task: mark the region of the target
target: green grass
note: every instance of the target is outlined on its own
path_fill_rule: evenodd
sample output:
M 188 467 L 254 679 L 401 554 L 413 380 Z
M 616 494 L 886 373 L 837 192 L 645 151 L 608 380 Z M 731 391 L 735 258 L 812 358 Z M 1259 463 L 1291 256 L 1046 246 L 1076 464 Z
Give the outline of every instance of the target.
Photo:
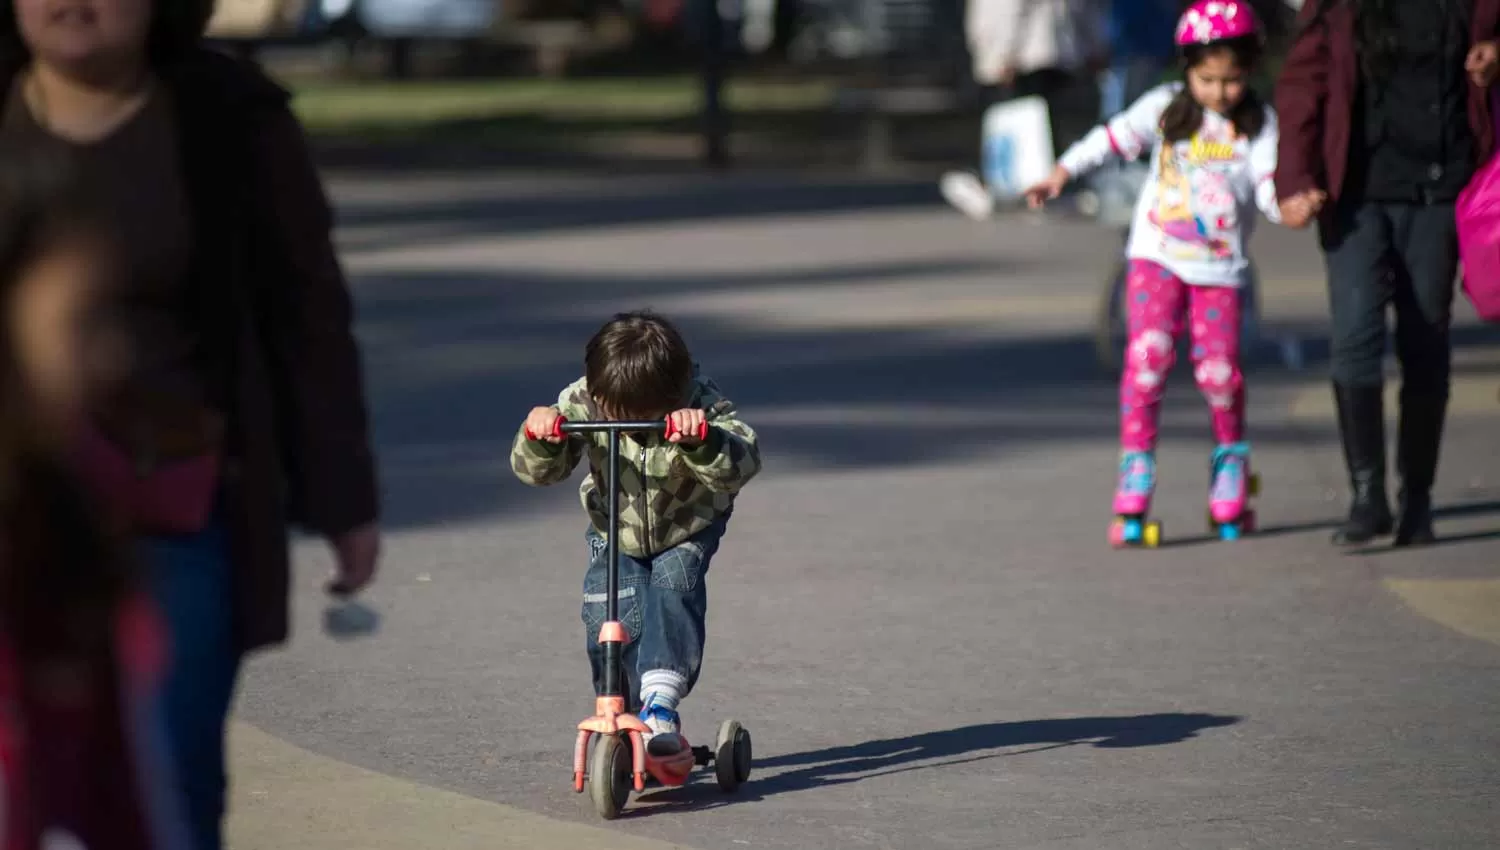
M 461 127 L 471 130 L 483 126 L 598 125 L 600 129 L 686 121 L 696 117 L 700 98 L 697 80 L 687 76 L 675 77 L 560 81 L 508 79 L 397 83 L 327 82 L 308 83 L 294 86 L 294 107 L 313 136 L 389 138 L 441 135 L 444 128 Z M 823 111 L 831 100 L 834 85 L 819 81 L 780 82 L 737 80 L 726 86 L 726 105 L 734 112 L 792 116 Z

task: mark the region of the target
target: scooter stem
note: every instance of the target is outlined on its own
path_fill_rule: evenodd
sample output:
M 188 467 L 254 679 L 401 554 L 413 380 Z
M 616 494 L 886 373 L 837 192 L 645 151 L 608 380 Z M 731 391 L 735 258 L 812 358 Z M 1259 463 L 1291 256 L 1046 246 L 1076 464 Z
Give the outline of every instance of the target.
M 618 623 L 618 556 L 620 481 L 620 432 L 611 428 L 607 434 L 608 447 L 609 485 L 608 509 L 609 531 L 607 542 L 608 563 L 607 568 L 607 609 L 606 622 Z M 615 641 L 604 641 L 604 693 L 600 696 L 617 697 L 624 695 L 621 679 L 622 653 L 622 643 Z

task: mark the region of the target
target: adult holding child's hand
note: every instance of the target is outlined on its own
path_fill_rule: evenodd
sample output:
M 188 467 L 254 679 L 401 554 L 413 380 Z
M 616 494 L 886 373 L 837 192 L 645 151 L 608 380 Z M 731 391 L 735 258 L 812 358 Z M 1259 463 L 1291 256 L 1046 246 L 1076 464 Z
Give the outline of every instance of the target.
M 1455 202 L 1479 165 L 1490 157 L 1495 142 L 1487 90 L 1500 74 L 1500 0 L 1307 0 L 1300 10 L 1296 37 L 1285 60 L 1275 99 L 1281 130 L 1275 183 L 1286 223 L 1296 228 L 1315 216 L 1327 268 L 1332 323 L 1331 367 L 1341 440 L 1352 492 L 1349 518 L 1332 536 L 1337 545 L 1359 545 L 1393 532 L 1395 546 L 1434 542 L 1431 498 L 1449 394 L 1452 349 L 1449 334 L 1458 258 Z M 1396 352 L 1402 368 L 1397 464 L 1400 487 L 1396 517 L 1387 499 L 1383 391 L 1388 308 L 1396 315 Z

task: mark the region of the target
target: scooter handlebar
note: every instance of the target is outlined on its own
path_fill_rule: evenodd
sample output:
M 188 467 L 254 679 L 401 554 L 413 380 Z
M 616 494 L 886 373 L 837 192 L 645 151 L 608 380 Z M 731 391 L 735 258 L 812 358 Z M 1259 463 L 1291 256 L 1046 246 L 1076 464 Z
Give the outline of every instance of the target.
M 571 422 L 561 416 L 555 421 L 552 437 L 561 437 L 565 435 L 578 433 L 650 431 L 662 432 L 668 439 L 679 434 L 672 420 L 613 421 L 607 420 Z M 707 440 L 709 427 L 706 420 L 698 427 L 697 441 Z M 527 427 L 526 437 L 531 440 L 541 439 Z

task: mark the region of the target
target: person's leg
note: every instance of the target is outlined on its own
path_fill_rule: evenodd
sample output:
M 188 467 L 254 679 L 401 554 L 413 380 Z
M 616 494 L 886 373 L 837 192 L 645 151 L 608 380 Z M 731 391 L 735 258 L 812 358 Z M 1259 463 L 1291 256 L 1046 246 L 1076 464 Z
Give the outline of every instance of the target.
M 1185 303 L 1185 285 L 1165 268 L 1145 260 L 1131 260 L 1128 265 L 1125 298 L 1128 337 L 1120 386 L 1120 437 L 1122 453 L 1119 480 L 1114 502 L 1114 512 L 1119 515 L 1134 515 L 1147 513 L 1155 481 L 1153 454 L 1156 446 L 1160 404 L 1168 375 L 1175 359 L 1175 337 Z
M 1348 520 L 1332 534 L 1336 545 L 1360 545 L 1391 531 L 1393 523 L 1386 492 L 1386 455 L 1383 400 L 1383 359 L 1387 340 L 1386 309 L 1391 298 L 1393 234 L 1389 213 L 1381 204 L 1365 204 L 1337 211 L 1335 231 L 1321 236 L 1328 277 L 1331 324 L 1331 370 L 1341 441 L 1353 495 Z
M 1241 365 L 1242 291 L 1236 287 L 1190 287 L 1191 358 L 1195 380 L 1210 408 L 1216 447 L 1211 459 L 1212 473 L 1209 500 L 1210 513 L 1220 523 L 1234 522 L 1242 514 L 1248 494 L 1249 448 L 1245 441 L 1245 391 Z
M 1396 247 L 1403 273 L 1398 276 L 1393 300 L 1396 308 L 1396 350 L 1402 369 L 1397 465 L 1400 482 L 1398 519 L 1394 542 L 1398 546 L 1433 542 L 1431 492 L 1435 479 L 1450 388 L 1451 354 L 1450 326 L 1458 259 L 1455 213 L 1453 204 L 1403 207 L 1395 220 Z
M 608 551 L 606 538 L 590 527 L 585 535 L 590 554 L 589 566 L 584 581 L 581 615 L 585 628 L 586 649 L 596 696 L 604 694 L 604 650 L 599 641 L 601 627 L 607 619 Z M 621 661 L 625 679 L 623 683 L 627 711 L 633 713 L 639 710 L 636 665 L 642 627 L 644 587 L 649 580 L 649 571 L 645 563 L 622 553 L 619 558 L 619 584 L 617 617 L 627 631 L 627 642 L 621 651 Z
M 1059 155 L 1071 145 L 1082 138 L 1093 127 L 1098 111 L 1098 90 L 1073 73 L 1059 68 L 1043 68 L 1018 76 L 1015 85 L 1015 97 L 1036 96 L 1043 98 L 1047 104 L 1054 155 Z
M 992 216 L 996 205 L 995 188 L 987 183 L 987 160 L 992 154 L 987 150 L 988 144 L 984 137 L 984 117 L 992 106 L 1003 101 L 1010 94 L 1007 88 L 995 85 L 981 85 L 978 90 L 980 113 L 980 124 L 976 138 L 978 144 L 976 152 L 979 172 L 960 170 L 946 172 L 940 179 L 939 188 L 941 195 L 949 204 L 969 218 L 976 221 L 984 221 Z
M 241 661 L 233 629 L 232 566 L 224 524 L 218 519 L 199 534 L 145 538 L 141 541 L 142 553 L 168 634 L 170 666 L 163 688 L 161 703 L 174 769 L 195 850 L 218 850 L 223 846 L 222 831 L 227 782 L 225 755 L 226 726 Z
M 1239 444 L 1244 438 L 1245 412 L 1245 393 L 1241 363 L 1242 300 L 1240 289 L 1231 287 L 1200 286 L 1190 288 L 1191 360 L 1193 364 L 1195 380 L 1212 412 L 1212 428 L 1217 445 Z
M 727 525 L 727 516 L 683 543 L 652 558 L 650 580 L 645 589 L 645 607 L 638 661 L 643 718 L 655 733 L 647 748 L 655 754 L 669 754 L 681 748 L 679 704 L 692 690 L 700 674 L 706 638 L 707 589 L 706 574 Z

